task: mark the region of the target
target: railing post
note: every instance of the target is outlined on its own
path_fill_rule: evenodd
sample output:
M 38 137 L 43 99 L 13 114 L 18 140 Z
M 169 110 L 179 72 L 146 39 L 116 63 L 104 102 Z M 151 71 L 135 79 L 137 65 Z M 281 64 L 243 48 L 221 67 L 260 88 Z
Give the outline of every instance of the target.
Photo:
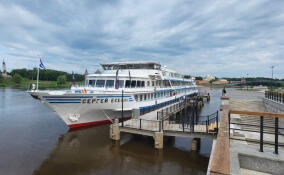
M 275 149 L 274 154 L 278 154 L 278 118 L 275 118 Z
M 141 131 L 141 118 L 140 120 L 140 127 L 139 127 Z
M 217 133 L 218 131 L 219 125 L 218 127 L 219 123 L 218 125 L 219 120 L 218 122 L 219 118 L 218 114 L 219 114 L 217 110 L 216 118 L 217 128 Z
M 161 121 L 162 121 L 162 130 L 164 130 L 164 122 L 163 117 Z
M 208 125 L 209 121 L 207 119 L 206 121 L 206 133 L 208 133 Z
M 263 116 L 261 116 L 260 119 L 260 152 L 263 152 Z
M 183 133 L 184 131 L 184 117 L 182 123 Z
M 123 99 L 124 95 L 124 91 L 122 89 L 122 98 L 121 96 L 122 104 L 122 110 L 121 114 L 122 122 L 122 128 L 124 125 L 124 107 L 123 102 L 124 104 Z
M 229 140 L 230 138 L 230 132 L 231 126 L 230 128 L 231 120 L 231 115 L 229 111 Z
M 157 111 L 157 121 L 158 119 L 158 112 L 160 111 Z

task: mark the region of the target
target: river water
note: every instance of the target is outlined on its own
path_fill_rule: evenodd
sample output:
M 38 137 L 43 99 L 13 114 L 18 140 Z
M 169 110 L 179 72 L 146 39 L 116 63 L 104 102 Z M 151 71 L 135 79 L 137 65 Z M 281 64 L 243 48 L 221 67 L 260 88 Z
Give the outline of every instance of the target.
M 39 175 L 51 174 L 66 175 L 87 175 L 96 174 L 101 175 L 116 174 L 120 175 L 131 174 L 139 175 L 160 174 L 170 175 L 175 174 L 192 174 L 197 175 L 206 174 L 210 154 L 212 145 L 212 139 L 201 139 L 200 151 L 191 151 L 191 138 L 186 138 L 176 137 L 166 138 L 163 151 L 154 149 L 154 140 L 150 137 L 138 136 L 122 133 L 120 143 L 109 140 L 109 125 L 102 125 L 68 132 L 68 128 L 58 116 L 38 100 L 33 99 L 23 90 L 5 88 L 7 89 L 0 89 L 0 174 L 11 175 L 28 175 L 32 174 Z M 211 101 L 204 106 L 201 115 L 207 115 L 216 112 L 220 104 L 220 90 L 207 90 L 211 95 Z

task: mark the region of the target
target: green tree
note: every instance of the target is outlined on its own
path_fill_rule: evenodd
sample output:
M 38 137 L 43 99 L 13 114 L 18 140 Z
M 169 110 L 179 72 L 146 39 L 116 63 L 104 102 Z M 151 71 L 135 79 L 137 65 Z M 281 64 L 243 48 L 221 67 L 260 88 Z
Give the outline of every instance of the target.
M 4 78 L 2 74 L 1 73 L 0 71 L 0 82 L 3 82 L 4 80 Z
M 204 79 L 200 76 L 194 78 L 197 80 L 202 80 Z
M 66 75 L 61 75 L 57 77 L 57 84 L 65 84 L 67 80 L 67 79 Z
M 16 73 L 17 74 L 14 74 L 12 78 L 15 83 L 19 84 L 22 80 L 22 76 Z

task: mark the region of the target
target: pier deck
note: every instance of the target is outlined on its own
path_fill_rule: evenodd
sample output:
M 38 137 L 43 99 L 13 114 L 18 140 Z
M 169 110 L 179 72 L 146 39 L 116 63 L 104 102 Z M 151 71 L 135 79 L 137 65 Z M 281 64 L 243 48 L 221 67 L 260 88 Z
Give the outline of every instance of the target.
M 216 138 L 218 129 L 218 111 L 211 115 L 203 116 L 203 120 L 199 121 L 199 117 L 197 115 L 197 111 L 193 112 L 195 110 L 200 110 L 203 105 L 203 99 L 206 98 L 209 102 L 210 97 L 201 96 L 197 98 L 185 99 L 153 111 L 147 113 L 135 118 L 130 119 L 121 123 L 118 123 L 111 126 L 111 138 L 115 140 L 120 140 L 120 132 L 132 133 L 135 134 L 148 136 L 152 136 L 159 143 L 155 144 L 155 148 L 163 149 L 163 136 L 178 136 L 182 137 L 203 138 Z M 176 118 L 178 114 L 182 119 L 183 117 L 182 123 L 180 120 L 179 122 L 170 120 L 171 117 Z M 188 107 L 192 109 L 193 115 L 189 118 L 187 114 Z M 185 122 L 184 117 L 186 117 L 189 119 Z

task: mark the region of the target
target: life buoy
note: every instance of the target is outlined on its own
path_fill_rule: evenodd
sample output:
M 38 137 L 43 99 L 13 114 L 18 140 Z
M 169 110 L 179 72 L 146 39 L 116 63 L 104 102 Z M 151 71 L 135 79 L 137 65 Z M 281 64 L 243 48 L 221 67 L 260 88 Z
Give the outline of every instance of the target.
M 176 92 L 173 92 L 173 96 L 177 95 L 176 94 Z
M 81 93 L 86 93 L 87 92 L 86 89 L 82 89 Z
M 154 91 L 156 91 L 156 87 L 154 87 Z

